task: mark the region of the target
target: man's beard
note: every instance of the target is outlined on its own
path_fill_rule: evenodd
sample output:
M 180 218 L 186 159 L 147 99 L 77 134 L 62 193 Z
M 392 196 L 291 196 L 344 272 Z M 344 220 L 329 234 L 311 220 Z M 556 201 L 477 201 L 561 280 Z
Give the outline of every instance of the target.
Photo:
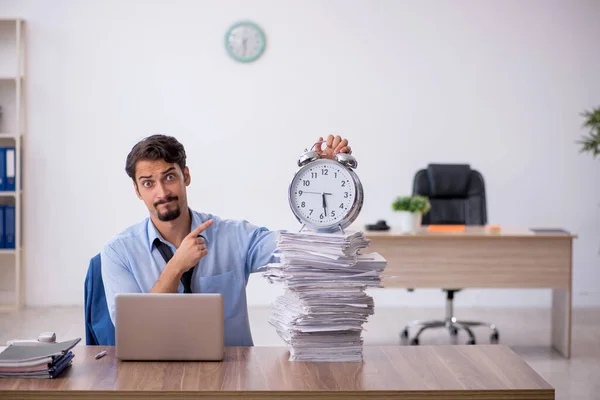
M 171 201 L 177 201 L 179 197 L 175 196 L 169 196 L 164 199 L 157 201 L 154 205 L 157 210 L 157 215 L 159 220 L 164 222 L 169 221 L 175 220 L 180 216 L 181 212 L 180 207 L 178 203 L 174 210 L 168 210 L 162 213 L 157 209 L 159 205 L 167 203 Z

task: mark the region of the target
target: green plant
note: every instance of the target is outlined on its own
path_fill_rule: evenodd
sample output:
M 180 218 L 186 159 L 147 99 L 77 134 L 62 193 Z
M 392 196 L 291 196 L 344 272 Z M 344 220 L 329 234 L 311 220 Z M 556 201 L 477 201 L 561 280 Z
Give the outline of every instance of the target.
M 423 196 L 399 196 L 394 200 L 392 204 L 392 208 L 394 211 L 398 211 L 419 212 L 423 214 L 427 213 L 431 207 L 430 202 L 428 198 Z
M 586 152 L 591 152 L 594 158 L 600 154 L 600 106 L 590 111 L 584 111 L 581 115 L 586 119 L 583 124 L 583 127 L 589 128 L 590 130 L 589 136 L 582 136 L 582 140 L 576 141 L 582 146 L 579 153 Z

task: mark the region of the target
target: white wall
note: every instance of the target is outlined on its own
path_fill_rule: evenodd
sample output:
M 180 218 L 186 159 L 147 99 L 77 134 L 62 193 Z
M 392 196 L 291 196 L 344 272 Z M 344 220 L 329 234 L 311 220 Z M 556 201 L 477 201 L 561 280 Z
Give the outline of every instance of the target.
M 367 198 L 358 223 L 364 224 L 379 219 L 395 220 L 389 204 L 396 195 L 409 193 L 414 172 L 430 162 L 468 162 L 486 177 L 490 222 L 507 226 L 562 226 L 579 234 L 574 247 L 574 306 L 600 305 L 600 161 L 579 153 L 575 142 L 582 133 L 580 111 L 600 104 L 599 2 L 595 1 L 217 1 L 0 1 L 0 17 L 21 17 L 27 20 L 28 48 L 28 127 L 25 158 L 25 192 L 26 304 L 82 304 L 84 278 L 89 260 L 110 236 L 148 215 L 124 171 L 124 158 L 137 139 L 158 132 L 177 136 L 187 148 L 193 181 L 188 193 L 193 208 L 232 218 L 245 218 L 273 229 L 296 227 L 285 196 L 299 153 L 319 136 L 334 132 L 350 138 Z M 232 61 L 223 49 L 223 36 L 229 25 L 240 19 L 250 18 L 265 28 L 268 44 L 264 57 L 254 64 L 244 65 Z M 548 306 L 548 290 L 467 290 L 457 297 L 457 305 Z M 443 305 L 440 290 L 373 291 L 377 304 Z M 267 304 L 281 291 L 256 275 L 249 285 L 249 304 Z

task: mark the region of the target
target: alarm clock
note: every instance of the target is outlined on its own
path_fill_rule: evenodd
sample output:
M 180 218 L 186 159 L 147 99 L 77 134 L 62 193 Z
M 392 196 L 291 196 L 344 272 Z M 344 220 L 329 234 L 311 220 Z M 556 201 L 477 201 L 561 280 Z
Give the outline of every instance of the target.
M 345 228 L 355 221 L 363 205 L 364 194 L 362 185 L 357 175 L 354 171 L 357 167 L 357 161 L 353 156 L 347 153 L 339 153 L 335 155 L 335 159 L 322 158 L 320 152 L 313 150 L 306 150 L 298 159 L 298 169 L 295 173 L 289 185 L 288 196 L 290 208 L 299 222 L 303 224 L 300 231 L 306 227 L 315 232 L 334 232 L 339 230 L 343 233 Z M 321 141 L 312 146 L 320 145 L 325 141 Z

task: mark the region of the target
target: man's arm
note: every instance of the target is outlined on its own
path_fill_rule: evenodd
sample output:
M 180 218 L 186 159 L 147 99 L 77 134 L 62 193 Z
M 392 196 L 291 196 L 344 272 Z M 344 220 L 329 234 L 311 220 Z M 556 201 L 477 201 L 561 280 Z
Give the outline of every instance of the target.
M 128 267 L 126 262 L 120 257 L 119 252 L 114 248 L 120 243 L 114 242 L 105 246 L 101 252 L 101 271 L 107 304 L 111 320 L 115 326 L 115 295 L 118 293 L 139 293 L 142 291 L 137 283 L 133 274 Z
M 165 267 L 163 271 L 149 293 L 176 293 L 178 290 L 178 286 L 182 276 L 182 274 L 177 266 L 173 265 L 175 264 L 172 258 Z
M 245 268 L 246 276 L 257 271 L 260 267 L 279 260 L 274 256 L 277 252 L 276 239 L 279 231 L 271 231 L 263 227 L 258 227 L 251 224 L 246 221 L 243 221 L 237 235 L 238 242 L 242 247 L 243 252 L 245 249 L 246 259 Z M 325 142 L 325 148 L 322 148 L 322 143 L 317 146 L 316 150 L 320 153 L 322 157 L 329 159 L 334 159 L 336 154 L 341 153 L 346 153 L 350 154 L 352 151 L 347 139 L 343 139 L 339 136 L 329 135 L 325 141 L 321 136 L 316 142 Z
M 238 242 L 244 244 L 246 258 L 245 267 L 247 278 L 250 273 L 257 272 L 259 268 L 273 262 L 279 261 L 275 256 L 277 250 L 277 246 L 276 242 L 278 231 L 271 231 L 264 227 L 257 227 L 245 221 L 242 224 L 242 228 L 238 235 Z

